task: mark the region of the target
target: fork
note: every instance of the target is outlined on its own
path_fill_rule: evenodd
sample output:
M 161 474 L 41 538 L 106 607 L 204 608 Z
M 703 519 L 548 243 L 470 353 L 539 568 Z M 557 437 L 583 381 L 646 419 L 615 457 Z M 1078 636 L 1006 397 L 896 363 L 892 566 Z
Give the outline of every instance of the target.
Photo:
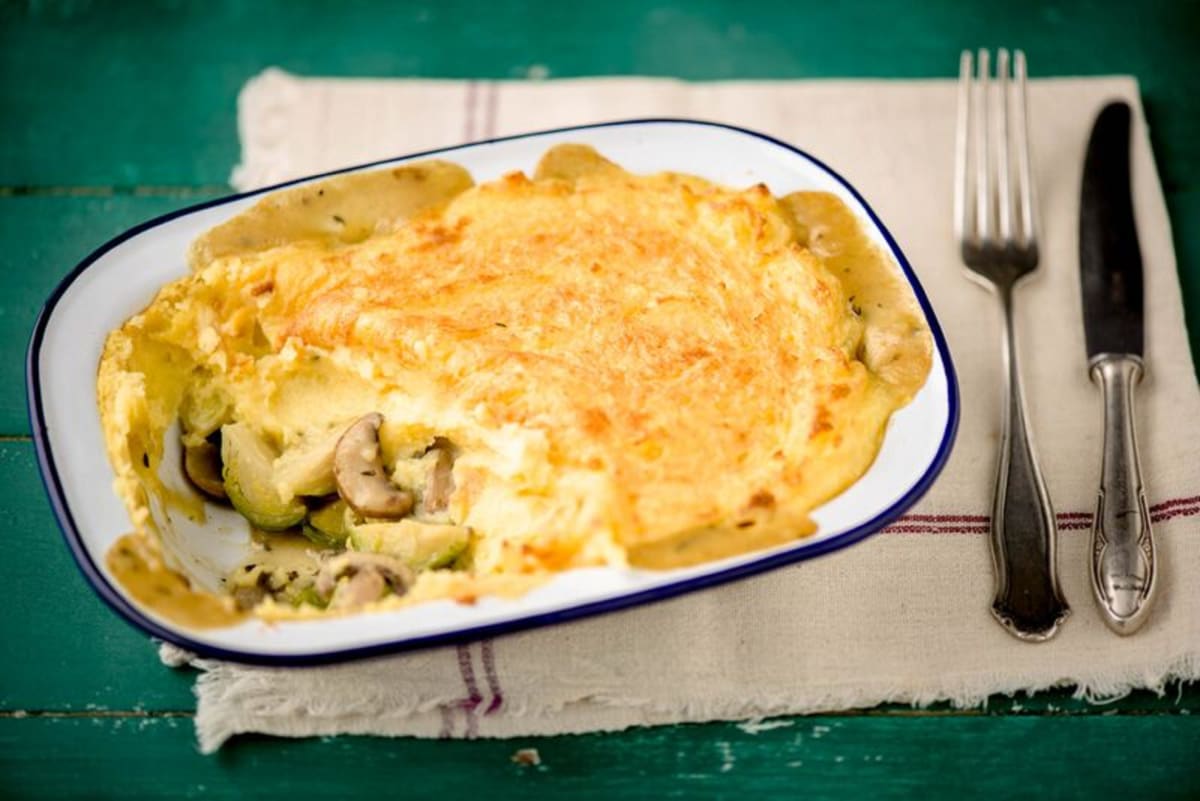
M 1027 414 L 1019 373 L 1013 314 L 1014 291 L 1020 281 L 1035 271 L 1039 263 L 1037 198 L 1032 176 L 1026 104 L 1026 63 L 1023 51 L 1013 52 L 1011 81 L 1009 52 L 1003 48 L 996 52 L 995 88 L 991 87 L 989 51 L 980 49 L 976 72 L 971 51 L 962 52 L 960 63 L 956 154 L 955 233 L 967 275 L 995 293 L 1002 307 L 1003 363 L 1006 382 L 997 477 L 992 507 L 990 537 L 996 581 L 991 613 L 1006 630 L 1022 640 L 1039 641 L 1051 638 L 1070 612 L 1058 585 L 1056 557 L 1056 521 L 1027 427 Z

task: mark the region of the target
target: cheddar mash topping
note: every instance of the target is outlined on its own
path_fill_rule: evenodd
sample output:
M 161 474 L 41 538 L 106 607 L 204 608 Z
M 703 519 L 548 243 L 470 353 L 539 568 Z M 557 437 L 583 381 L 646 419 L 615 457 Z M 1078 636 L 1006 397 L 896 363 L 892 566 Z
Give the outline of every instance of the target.
M 159 476 L 168 436 L 182 439 L 184 469 L 198 497 L 234 506 L 258 533 L 260 546 L 225 582 L 233 604 L 268 618 L 385 606 L 439 597 L 470 600 L 485 592 L 517 592 L 556 572 L 585 565 L 674 567 L 783 543 L 813 532 L 809 512 L 859 478 L 876 456 L 890 414 L 910 399 L 929 371 L 931 341 L 919 309 L 894 264 L 864 236 L 852 212 L 833 195 L 806 192 L 776 199 L 762 185 L 738 190 L 679 174 L 632 175 L 583 146 L 565 145 L 548 151 L 531 179 L 518 172 L 476 187 L 462 168 L 441 161 L 348 176 L 278 192 L 194 243 L 191 274 L 165 287 L 148 307 L 110 335 L 99 370 L 100 411 L 117 485 L 145 547 L 156 547 L 158 527 L 150 508 L 171 499 Z

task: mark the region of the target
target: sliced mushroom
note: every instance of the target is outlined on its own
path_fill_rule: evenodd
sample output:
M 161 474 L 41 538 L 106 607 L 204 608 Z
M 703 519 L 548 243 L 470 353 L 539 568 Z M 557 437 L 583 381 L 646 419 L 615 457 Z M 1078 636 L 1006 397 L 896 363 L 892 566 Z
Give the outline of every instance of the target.
M 254 608 L 266 598 L 268 590 L 258 585 L 251 587 L 240 587 L 234 590 L 232 593 L 237 608 L 242 611 L 248 611 Z
M 328 605 L 328 609 L 353 609 L 380 599 L 386 593 L 387 585 L 384 579 L 379 573 L 372 571 L 361 571 L 346 579 L 340 581 L 333 592 Z
M 223 499 L 227 497 L 223 481 L 220 448 L 207 440 L 197 445 L 185 446 L 184 451 L 184 472 L 193 485 L 206 495 L 215 499 Z
M 415 504 L 413 495 L 390 481 L 383 468 L 378 435 L 383 418 L 379 413 L 370 413 L 360 418 L 343 433 L 337 444 L 334 455 L 334 474 L 339 494 L 353 510 L 366 517 L 389 519 L 399 519 L 410 512 Z
M 239 610 L 248 611 L 254 608 L 270 594 L 270 576 L 268 572 L 256 569 L 258 565 L 251 565 L 249 571 L 243 569 L 242 575 L 235 578 L 235 583 L 232 589 L 232 595 Z
M 443 511 L 447 509 L 450 497 L 455 488 L 453 473 L 453 458 L 447 445 L 441 441 L 430 451 L 436 455 L 429 471 L 426 486 L 422 498 L 423 511 L 427 513 L 434 513 Z
M 455 487 L 453 471 L 456 450 L 447 439 L 439 437 L 419 456 L 397 459 L 391 469 L 390 478 L 393 483 L 412 492 L 418 500 L 412 515 L 418 519 L 433 522 L 450 522 L 447 512 Z
M 403 595 L 413 582 L 413 573 L 408 567 L 397 560 L 383 555 L 348 552 L 334 557 L 326 562 L 318 575 L 314 586 L 320 597 L 330 599 L 330 608 L 349 608 L 378 600 L 389 589 L 397 595 Z
M 414 574 L 405 564 L 389 556 L 349 551 L 335 556 L 324 562 L 316 578 L 315 587 L 320 594 L 328 596 L 336 586 L 338 580 L 365 571 L 377 572 L 382 576 L 394 592 L 402 595 L 414 581 Z

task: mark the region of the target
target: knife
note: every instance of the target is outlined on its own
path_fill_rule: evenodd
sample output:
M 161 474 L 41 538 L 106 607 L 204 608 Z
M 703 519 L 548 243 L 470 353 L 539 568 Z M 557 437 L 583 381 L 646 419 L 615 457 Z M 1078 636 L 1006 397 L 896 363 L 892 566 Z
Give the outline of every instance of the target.
M 1082 182 L 1079 240 L 1084 325 L 1090 377 L 1102 389 L 1104 413 L 1103 453 L 1098 500 L 1092 528 L 1091 571 L 1093 590 L 1106 624 L 1120 635 L 1132 634 L 1145 622 L 1157 587 L 1156 556 L 1140 467 L 1134 419 L 1134 389 L 1143 375 L 1143 290 L 1142 263 L 1132 205 L 1130 183 L 1130 146 L 1131 110 L 1125 102 L 1107 104 L 1096 119 L 1088 146 Z

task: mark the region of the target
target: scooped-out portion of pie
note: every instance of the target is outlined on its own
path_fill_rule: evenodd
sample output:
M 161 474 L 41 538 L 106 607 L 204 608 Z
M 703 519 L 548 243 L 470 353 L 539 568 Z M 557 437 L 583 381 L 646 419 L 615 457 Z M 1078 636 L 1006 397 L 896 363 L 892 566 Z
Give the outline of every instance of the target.
M 777 198 L 764 187 L 730 188 L 688 174 L 631 174 L 584 145 L 560 145 L 546 152 L 531 178 L 519 172 L 479 185 L 456 164 L 438 160 L 340 176 L 279 191 L 199 238 L 188 253 L 191 269 L 108 337 L 98 372 L 100 410 L 117 492 L 130 510 L 134 530 L 108 554 L 108 569 L 140 600 L 195 625 L 227 623 L 251 614 L 272 620 L 384 608 L 439 598 L 469 602 L 488 594 L 515 595 L 560 572 L 585 565 L 669 569 L 784 544 L 814 532 L 809 512 L 853 483 L 874 461 L 891 414 L 910 400 L 931 369 L 931 335 L 909 286 L 892 259 L 868 239 L 852 211 L 834 195 L 810 191 Z M 249 523 L 254 545 L 215 591 L 198 589 L 162 542 L 156 507 L 169 507 L 199 518 L 214 504 L 229 504 Z M 168 486 L 159 475 L 164 459 L 180 459 L 188 486 Z

